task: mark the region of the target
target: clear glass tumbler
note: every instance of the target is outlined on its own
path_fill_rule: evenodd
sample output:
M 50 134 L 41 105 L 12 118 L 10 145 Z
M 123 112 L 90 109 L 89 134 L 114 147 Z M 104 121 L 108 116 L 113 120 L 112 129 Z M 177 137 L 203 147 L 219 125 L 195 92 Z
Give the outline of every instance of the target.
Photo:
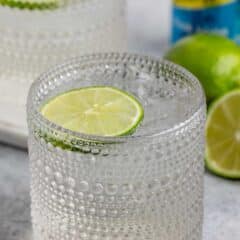
M 31 177 L 32 216 L 34 235 L 35 240 L 63 240 L 72 239 L 101 240 L 163 240 L 201 240 L 203 215 L 203 173 L 204 127 L 206 110 L 205 99 L 201 86 L 196 78 L 184 69 L 171 63 L 146 57 L 126 54 L 109 53 L 81 57 L 59 66 L 41 76 L 31 87 L 27 104 L 29 135 L 29 146 Z M 39 111 L 42 104 L 52 97 L 71 89 L 94 85 L 109 85 L 117 87 L 129 92 L 136 96 L 143 105 L 145 110 L 145 116 L 142 124 L 132 136 L 110 137 L 91 136 L 70 131 L 54 124 L 43 118 Z

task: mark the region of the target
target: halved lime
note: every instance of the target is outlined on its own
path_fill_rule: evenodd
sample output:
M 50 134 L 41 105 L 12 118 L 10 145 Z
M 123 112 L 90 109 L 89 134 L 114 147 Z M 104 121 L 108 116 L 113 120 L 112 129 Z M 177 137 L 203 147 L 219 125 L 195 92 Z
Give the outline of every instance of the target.
M 0 0 L 0 5 L 6 6 L 23 9 L 37 9 L 41 10 L 46 9 L 50 9 L 58 7 L 60 5 L 60 1 L 58 0 Z
M 231 178 L 235 179 L 240 178 L 240 90 L 236 90 L 229 93 L 221 98 L 213 104 L 210 108 L 208 118 L 206 125 L 206 141 L 207 145 L 206 150 L 206 164 L 209 170 L 216 174 L 227 178 Z
M 42 115 L 50 121 L 66 129 L 84 134 L 102 136 L 117 136 L 126 135 L 132 133 L 143 119 L 144 113 L 143 107 L 135 97 L 126 92 L 113 87 L 103 86 L 96 86 L 94 87 L 88 87 L 79 89 L 75 89 L 57 96 L 52 99 L 43 105 L 41 109 Z

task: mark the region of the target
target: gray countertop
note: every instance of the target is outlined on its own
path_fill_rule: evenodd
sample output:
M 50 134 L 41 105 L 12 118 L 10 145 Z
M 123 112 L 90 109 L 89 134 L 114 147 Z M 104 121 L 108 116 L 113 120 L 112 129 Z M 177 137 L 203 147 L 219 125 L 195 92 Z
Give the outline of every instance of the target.
M 32 240 L 31 233 L 30 213 L 29 182 L 28 157 L 26 152 L 6 146 L 0 144 L 0 227 L 0 240 Z M 205 205 L 204 228 L 204 240 L 240 240 L 240 182 L 236 182 L 222 179 L 206 173 L 205 176 Z

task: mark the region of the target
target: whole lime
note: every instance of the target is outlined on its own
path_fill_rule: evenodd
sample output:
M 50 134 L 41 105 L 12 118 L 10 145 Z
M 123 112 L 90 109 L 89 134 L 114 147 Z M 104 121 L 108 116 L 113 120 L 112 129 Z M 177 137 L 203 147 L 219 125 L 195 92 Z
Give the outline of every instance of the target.
M 210 101 L 218 97 L 235 88 L 240 86 L 240 47 L 232 41 L 222 36 L 216 35 L 214 34 L 201 33 L 184 38 L 178 42 L 166 53 L 165 58 L 184 67 L 194 74 L 201 82 L 205 90 L 208 101 Z

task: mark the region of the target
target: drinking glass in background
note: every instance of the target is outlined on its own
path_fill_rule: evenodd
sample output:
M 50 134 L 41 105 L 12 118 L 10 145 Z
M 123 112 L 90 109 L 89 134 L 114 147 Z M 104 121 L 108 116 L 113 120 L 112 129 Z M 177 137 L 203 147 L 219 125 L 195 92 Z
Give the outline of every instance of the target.
M 140 240 L 153 240 L 162 239 L 166 240 L 187 239 L 201 240 L 203 215 L 203 173 L 204 127 L 206 110 L 204 93 L 197 79 L 184 69 L 169 62 L 155 60 L 151 58 L 134 55 L 114 53 L 110 54 L 100 54 L 78 58 L 55 68 L 44 74 L 32 85 L 28 98 L 27 106 L 29 133 L 29 146 L 31 177 L 32 218 L 35 240 L 59 240 L 74 239 L 101 240 L 133 239 Z M 45 119 L 40 113 L 41 106 L 51 98 L 72 89 L 99 85 L 107 85 L 119 88 L 136 96 L 145 109 L 145 116 L 143 122 L 133 135 L 118 137 L 104 137 L 81 134 L 67 130 Z
M 126 35 L 125 8 L 125 0 L 83 0 L 70 1 L 57 8 L 48 10 L 31 10 L 14 8 L 10 8 L 6 6 L 0 6 L 0 73 L 0 89 L 1 101 L 6 103 L 13 102 L 14 110 L 19 103 L 22 107 L 25 102 L 28 89 L 33 80 L 42 72 L 51 66 L 70 58 L 88 53 L 111 51 L 121 51 L 126 49 L 126 45 L 127 39 Z M 2 97 L 7 98 L 3 101 Z

